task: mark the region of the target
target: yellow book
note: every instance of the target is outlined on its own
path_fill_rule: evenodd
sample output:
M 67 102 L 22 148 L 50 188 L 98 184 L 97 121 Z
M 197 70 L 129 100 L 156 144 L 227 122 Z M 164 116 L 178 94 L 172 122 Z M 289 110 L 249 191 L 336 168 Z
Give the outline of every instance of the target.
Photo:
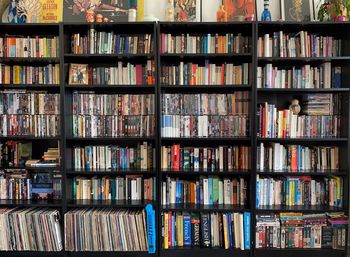
M 176 221 L 177 237 L 177 242 L 179 247 L 183 247 L 183 218 L 182 214 L 180 214 L 176 216 Z
M 294 181 L 291 181 L 290 184 L 290 201 L 291 199 L 290 203 L 291 201 L 290 205 L 293 206 L 295 202 L 294 196 L 295 188 Z
M 14 67 L 14 76 L 13 80 L 14 84 L 20 84 L 20 66 L 16 65 Z
M 164 213 L 164 249 L 168 249 L 169 248 L 168 241 L 168 236 L 169 238 L 168 232 L 169 228 L 168 227 L 168 213 Z
M 224 240 L 224 248 L 227 249 L 229 248 L 228 241 L 227 225 L 226 214 L 223 214 L 223 224 Z
M 47 51 L 47 39 L 45 36 L 43 39 L 43 56 L 45 57 L 49 57 Z
M 143 21 L 144 15 L 144 0 L 137 0 L 137 21 Z

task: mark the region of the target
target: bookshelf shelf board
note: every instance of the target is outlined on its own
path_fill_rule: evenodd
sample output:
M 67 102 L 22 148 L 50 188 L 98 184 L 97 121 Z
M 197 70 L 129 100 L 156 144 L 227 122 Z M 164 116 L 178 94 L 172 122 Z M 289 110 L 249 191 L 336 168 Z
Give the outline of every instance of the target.
M 251 170 L 234 170 L 233 172 L 223 171 L 205 171 L 201 170 L 197 171 L 189 170 L 178 170 L 180 171 L 172 170 L 161 170 L 161 174 L 164 176 L 199 176 L 203 175 L 218 176 L 250 176 L 251 174 Z
M 38 58 L 40 57 L 35 58 L 23 57 L 1 57 L 0 60 L 0 62 L 7 63 L 59 63 L 61 59 L 57 58 L 52 58 L 46 57 Z
M 157 173 L 156 172 L 155 170 L 140 170 L 134 169 L 136 170 L 68 170 L 66 173 L 67 175 L 72 176 L 82 175 L 83 176 L 90 176 L 107 175 L 111 176 L 128 175 L 148 175 L 153 176 Z
M 75 252 L 68 252 L 68 256 L 73 256 L 82 257 L 80 256 L 89 257 L 117 257 L 115 256 L 122 257 L 136 257 L 134 256 L 142 257 L 146 257 L 157 256 L 154 254 L 149 254 L 148 252 L 142 251 L 98 251 L 94 252 L 90 251 L 91 252 L 83 251 L 79 251 Z
M 270 142 L 289 143 L 295 143 L 293 144 L 302 143 L 321 143 L 323 142 L 328 143 L 347 142 L 348 139 L 344 137 L 333 137 L 323 138 L 317 137 L 313 138 L 307 137 L 309 138 L 304 137 L 306 138 L 258 138 L 257 140 L 260 142 Z
M 50 90 L 55 89 L 59 90 L 60 89 L 60 85 L 58 84 L 0 84 L 0 88 L 5 89 L 22 89 L 20 90 L 26 89 L 43 90 Z
M 265 256 L 274 257 L 293 257 L 308 256 L 311 254 L 313 254 L 318 257 L 345 257 L 346 255 L 346 251 L 342 250 L 332 249 L 300 249 L 274 249 L 270 248 L 268 249 L 255 249 L 254 255 L 258 257 L 267 257 Z
M 317 172 L 318 171 L 310 171 L 308 170 L 296 172 L 291 172 L 285 171 L 281 170 L 283 171 L 272 172 L 274 171 L 257 171 L 257 174 L 261 175 L 276 176 L 324 176 L 322 177 L 331 176 L 339 176 L 344 177 L 348 176 L 348 173 L 344 172 L 346 171 L 338 170 L 325 170 Z
M 278 94 L 282 94 L 287 93 L 285 94 L 296 93 L 338 93 L 349 92 L 349 88 L 261 88 L 257 89 L 258 93 L 264 93 L 268 94 L 273 93 Z
M 18 206 L 23 207 L 60 207 L 63 205 L 62 204 L 61 200 L 24 200 L 6 199 L 1 199 L 0 202 L 0 206 L 5 206 L 14 207 Z
M 4 141 L 5 140 L 22 140 L 29 141 L 27 140 L 34 141 L 42 141 L 55 140 L 59 140 L 62 138 L 58 136 L 56 137 L 44 137 L 26 136 L 0 136 L 0 140 Z
M 350 61 L 350 56 L 343 56 L 341 57 L 258 57 L 257 59 L 258 63 L 264 63 L 268 62 L 288 64 L 289 65 L 292 63 L 316 63 L 331 62 Z
M 217 212 L 236 211 L 249 211 L 251 210 L 246 207 L 248 206 L 230 205 L 209 205 L 189 204 L 171 204 L 167 205 L 162 205 L 162 210 L 165 211 L 185 211 L 206 212 Z
M 63 251 L 0 251 L 0 256 L 11 256 L 16 257 L 20 256 L 27 257 L 39 257 L 44 256 L 42 257 L 49 256 L 53 256 L 51 257 L 58 256 L 63 256 Z
M 250 142 L 252 138 L 248 137 L 205 137 L 199 138 L 201 137 L 196 138 L 192 137 L 187 138 L 169 137 L 164 137 L 160 139 L 162 140 L 160 141 L 167 142 L 204 142 L 202 143 L 211 142 L 219 142 L 219 143 L 223 142 L 227 143 L 232 142 Z
M 250 53 L 240 53 L 235 54 L 227 53 L 229 54 L 223 53 L 161 53 L 160 56 L 162 58 L 174 58 L 179 59 L 177 58 L 186 59 L 198 59 L 202 58 L 209 59 L 213 59 L 217 58 L 220 59 L 225 59 L 236 58 L 235 61 L 237 61 L 237 59 L 244 60 L 248 60 L 252 58 L 252 54 Z
M 79 90 L 79 89 L 86 90 L 106 89 L 126 90 L 130 91 L 135 90 L 153 90 L 155 89 L 155 85 L 144 85 L 146 84 L 140 85 L 107 85 L 109 84 L 101 85 L 94 84 L 92 85 L 66 85 L 65 87 L 66 89 L 70 89 Z
M 71 200 L 67 199 L 67 206 L 70 207 L 100 207 L 121 208 L 144 208 L 146 204 L 150 203 L 154 205 L 155 207 L 155 202 L 151 201 L 133 201 L 113 200 Z
M 323 251 L 321 252 L 337 251 L 341 252 L 346 251 L 342 249 L 338 249 L 320 248 L 257 248 L 254 250 L 261 252 L 277 251 L 278 252 L 282 251 L 291 252 L 296 252 L 300 253 L 305 251 L 306 252 Z
M 49 172 L 52 171 L 56 171 L 60 170 L 60 168 L 59 166 L 51 167 L 39 167 L 23 166 L 17 166 L 13 167 L 9 166 L 4 166 L 6 167 L 0 167 L 0 170 L 5 169 L 20 169 L 32 171 L 45 171 Z
M 94 61 L 122 60 L 125 59 L 149 59 L 154 58 L 154 54 L 70 54 L 68 53 L 63 56 L 68 60 L 85 59 L 90 62 L 88 59 L 94 58 Z
M 235 248 L 226 249 L 220 248 L 201 248 L 197 247 L 193 248 L 183 248 L 182 248 L 160 249 L 160 256 L 169 257 L 181 257 L 185 255 L 188 256 L 198 256 L 213 257 L 224 256 L 222 257 L 228 256 L 226 257 L 233 256 L 242 256 L 247 257 L 251 254 L 249 250 L 243 250 Z
M 281 206 L 277 205 L 279 206 L 259 206 L 261 207 L 255 209 L 257 213 L 276 212 L 300 212 L 311 213 L 316 212 L 314 213 L 332 212 L 345 211 L 345 209 L 343 208 L 334 207 L 326 206 Z
M 102 143 L 103 142 L 105 143 L 112 142 L 116 143 L 121 142 L 119 143 L 126 142 L 139 142 L 146 141 L 148 142 L 153 141 L 156 139 L 153 137 L 98 137 L 90 138 L 72 137 L 66 137 L 67 141 L 76 142 L 98 143 Z
M 226 91 L 224 92 L 233 91 L 248 91 L 252 90 L 252 88 L 250 84 L 238 85 L 168 85 L 162 84 L 161 87 L 161 91 L 164 92 L 182 92 L 186 93 L 191 92 L 197 93 L 202 92 L 219 92 Z

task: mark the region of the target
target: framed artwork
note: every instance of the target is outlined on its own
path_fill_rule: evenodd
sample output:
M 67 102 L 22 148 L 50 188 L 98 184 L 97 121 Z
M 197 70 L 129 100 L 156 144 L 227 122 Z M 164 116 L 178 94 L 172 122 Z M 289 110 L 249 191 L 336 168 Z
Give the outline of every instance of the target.
M 129 0 L 64 0 L 63 20 L 66 22 L 86 22 L 86 11 L 88 10 L 93 11 L 95 15 L 99 15 L 111 21 L 121 21 L 125 22 L 128 21 L 128 15 L 130 7 Z M 134 6 L 138 1 L 134 0 Z
M 200 20 L 201 1 L 199 0 L 173 0 L 174 6 L 174 21 L 181 22 L 199 22 Z
M 269 0 L 269 8 L 271 15 L 271 19 L 272 21 L 276 21 L 280 20 L 282 16 L 281 13 L 281 0 Z M 257 16 L 256 20 L 261 21 L 261 16 L 264 9 L 264 4 L 262 0 L 256 0 L 256 8 Z
M 282 20 L 287 21 L 310 21 L 311 19 L 312 1 L 306 0 L 281 0 L 281 2 Z
M 255 20 L 257 15 L 256 13 L 255 0 L 223 0 L 223 4 L 228 16 L 228 21 L 242 21 L 246 19 L 247 18 L 250 20 Z
M 312 6 L 311 19 L 315 21 L 316 21 L 320 20 L 318 18 L 318 13 L 323 3 L 324 5 L 325 0 L 312 0 Z
M 88 64 L 70 64 L 69 73 L 69 84 L 72 85 L 88 85 Z

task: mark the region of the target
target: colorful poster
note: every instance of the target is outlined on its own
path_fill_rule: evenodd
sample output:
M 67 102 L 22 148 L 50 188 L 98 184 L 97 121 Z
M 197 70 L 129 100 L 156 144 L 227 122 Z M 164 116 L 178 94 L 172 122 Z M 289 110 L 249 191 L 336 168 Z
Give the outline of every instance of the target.
M 137 0 L 64 0 L 64 9 L 63 18 L 66 23 L 71 21 L 75 22 L 78 21 L 82 22 L 86 21 L 86 11 L 88 10 L 93 12 L 95 16 L 105 20 L 112 21 L 128 21 L 129 10 L 133 9 L 133 10 L 137 10 Z M 136 19 L 136 11 L 135 12 L 135 21 Z
M 224 7 L 227 12 L 229 21 L 241 21 L 247 19 L 251 20 L 255 20 L 256 14 L 255 4 L 255 0 L 223 0 Z
M 197 0 L 174 0 L 174 19 L 175 21 L 184 22 L 190 22 L 197 21 L 199 14 L 197 14 Z
M 41 14 L 38 21 L 40 23 L 54 23 L 62 21 L 63 9 L 63 0 L 40 0 L 41 4 Z

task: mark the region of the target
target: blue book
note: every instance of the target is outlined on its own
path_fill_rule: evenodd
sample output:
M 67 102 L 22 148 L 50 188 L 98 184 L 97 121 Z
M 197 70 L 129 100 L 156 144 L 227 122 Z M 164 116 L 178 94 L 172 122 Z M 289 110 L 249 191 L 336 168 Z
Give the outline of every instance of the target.
M 213 205 L 213 178 L 208 178 L 208 182 L 209 198 L 209 205 Z
M 172 244 L 172 247 L 176 247 L 175 232 L 176 228 L 175 223 L 176 225 L 176 216 L 174 215 L 172 215 L 172 228 L 171 232 L 172 230 L 172 236 L 171 234 L 172 240 L 171 239 Z
M 156 252 L 156 236 L 155 217 L 155 212 L 152 205 L 151 204 L 147 204 L 145 208 L 147 221 L 147 229 L 148 247 L 148 253 L 155 254 Z
M 226 213 L 227 226 L 226 228 L 228 232 L 229 236 L 229 247 L 233 247 L 233 237 L 232 232 L 233 234 L 231 223 L 232 223 L 231 220 L 231 213 Z
M 178 182 L 176 182 L 176 186 L 175 197 L 175 202 L 176 204 L 180 203 L 180 183 Z
M 87 146 L 86 149 L 86 170 L 88 171 L 92 170 L 91 169 L 90 157 L 92 156 L 92 146 Z
M 250 248 L 250 232 L 251 216 L 250 212 L 244 212 L 244 248 L 247 250 L 251 249 Z
M 260 198 L 259 200 L 260 192 L 260 181 L 258 178 L 256 181 L 256 208 L 259 208 L 260 206 Z
M 188 213 L 183 213 L 183 219 L 184 225 L 183 223 L 184 235 L 184 246 L 192 246 L 192 242 L 191 237 L 192 239 L 191 226 L 191 215 Z

